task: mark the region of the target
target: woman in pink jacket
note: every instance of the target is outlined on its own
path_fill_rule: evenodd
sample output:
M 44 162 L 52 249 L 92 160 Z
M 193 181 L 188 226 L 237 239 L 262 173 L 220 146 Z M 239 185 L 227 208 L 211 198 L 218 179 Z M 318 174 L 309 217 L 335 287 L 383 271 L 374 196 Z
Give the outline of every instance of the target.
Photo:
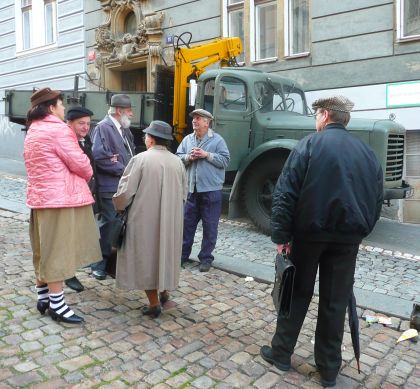
M 99 260 L 101 256 L 99 238 L 91 204 L 94 200 L 87 184 L 92 175 L 92 168 L 88 158 L 79 147 L 75 133 L 64 122 L 64 113 L 63 98 L 60 91 L 44 88 L 35 92 L 31 97 L 31 106 L 27 118 L 28 131 L 24 145 L 24 156 L 27 173 L 27 206 L 31 208 L 30 233 L 36 279 L 36 288 L 38 296 L 37 308 L 42 315 L 48 309 L 49 314 L 53 320 L 71 323 L 81 323 L 83 318 L 75 314 L 65 303 L 63 291 L 63 280 L 73 277 L 77 269 Z

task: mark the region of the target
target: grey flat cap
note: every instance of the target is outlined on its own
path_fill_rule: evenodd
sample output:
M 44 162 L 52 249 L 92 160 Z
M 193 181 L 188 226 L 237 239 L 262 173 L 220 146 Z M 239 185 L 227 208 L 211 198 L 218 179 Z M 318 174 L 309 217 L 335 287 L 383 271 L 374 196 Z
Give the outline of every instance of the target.
M 193 111 L 189 114 L 190 117 L 194 117 L 192 116 L 196 115 L 208 118 L 212 120 L 213 120 L 213 115 L 209 112 L 203 109 L 197 109 Z
M 130 96 L 123 94 L 116 94 L 111 97 L 111 102 L 110 106 L 113 107 L 127 108 L 131 108 L 131 101 Z
M 163 121 L 157 120 L 151 122 L 149 126 L 147 128 L 143 130 L 144 133 L 149 134 L 156 137 L 169 140 L 173 140 L 172 131 L 172 127 L 167 123 Z
M 327 110 L 330 110 L 350 113 L 354 106 L 354 103 L 347 98 L 343 96 L 334 96 L 330 97 L 317 99 L 312 105 L 312 108 L 315 110 L 319 108 Z

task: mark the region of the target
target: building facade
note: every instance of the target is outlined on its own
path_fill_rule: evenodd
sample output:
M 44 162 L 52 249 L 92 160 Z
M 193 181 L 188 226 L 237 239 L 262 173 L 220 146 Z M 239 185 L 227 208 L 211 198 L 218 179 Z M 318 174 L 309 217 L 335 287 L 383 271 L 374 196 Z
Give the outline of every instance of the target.
M 28 90 L 48 86 L 54 89 L 69 90 L 73 88 L 75 74 L 81 74 L 82 77 L 85 72 L 85 38 L 83 4 L 83 0 L 2 0 L 0 6 L 0 157 L 22 160 L 24 133 L 21 126 L 11 123 L 5 115 L 5 90 L 14 89 L 23 89 Z M 86 81 L 81 77 L 79 87 L 83 90 Z
M 346 95 L 355 102 L 354 117 L 380 119 L 393 119 L 404 125 L 407 130 L 406 143 L 405 178 L 416 190 L 412 198 L 398 202 L 393 208 L 398 210 L 398 220 L 420 223 L 420 120 L 420 4 L 419 0 L 364 0 L 342 1 L 308 0 L 222 0 L 222 31 L 225 36 L 239 35 L 243 40 L 245 49 L 243 58 L 244 64 L 269 72 L 279 73 L 297 81 L 306 91 L 309 106 L 317 97 L 335 94 Z

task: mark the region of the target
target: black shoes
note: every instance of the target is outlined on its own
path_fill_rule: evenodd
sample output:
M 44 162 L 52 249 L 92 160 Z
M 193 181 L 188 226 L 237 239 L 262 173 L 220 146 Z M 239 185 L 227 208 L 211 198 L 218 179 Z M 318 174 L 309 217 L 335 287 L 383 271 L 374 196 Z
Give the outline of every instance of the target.
M 273 354 L 273 351 L 271 347 L 264 345 L 266 346 L 262 346 L 260 350 L 260 354 L 263 359 L 269 363 L 273 365 L 280 370 L 284 371 L 288 371 L 290 368 L 290 361 L 289 363 L 285 363 L 281 362 L 277 359 L 275 357 Z
M 72 278 L 65 280 L 65 284 L 71 289 L 77 291 L 75 292 L 80 292 L 84 290 L 84 286 L 81 283 L 77 278 L 76 276 L 72 277 Z
M 166 291 L 162 292 L 159 293 L 159 298 L 161 306 L 163 306 L 169 299 L 169 293 Z
M 51 309 L 50 311 L 49 309 L 49 314 L 54 321 L 67 323 L 74 324 L 79 324 L 83 322 L 84 320 L 83 318 L 75 314 L 69 317 L 65 317 L 55 311 Z
M 46 301 L 38 300 L 37 304 L 37 308 L 39 312 L 43 315 L 44 315 L 46 311 L 49 307 L 49 300 Z
M 107 275 L 107 273 L 105 271 L 101 270 L 93 270 L 92 273 L 92 275 L 95 279 L 100 280 L 105 280 Z
M 157 318 L 161 313 L 161 309 L 160 305 L 152 307 L 146 306 L 141 309 L 143 315 L 150 316 Z
M 321 375 L 321 385 L 324 387 L 332 387 L 336 386 L 336 379 L 330 380 L 324 379 Z
M 207 272 L 209 271 L 211 267 L 211 263 L 207 262 L 201 262 L 199 266 L 199 271 L 202 272 Z

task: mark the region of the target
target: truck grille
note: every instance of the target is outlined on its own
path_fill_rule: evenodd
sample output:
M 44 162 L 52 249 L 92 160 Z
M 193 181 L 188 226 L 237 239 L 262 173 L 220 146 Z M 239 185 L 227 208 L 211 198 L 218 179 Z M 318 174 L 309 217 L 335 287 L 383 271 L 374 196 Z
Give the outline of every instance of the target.
M 402 179 L 403 173 L 404 144 L 405 135 L 389 134 L 388 141 L 387 160 L 386 164 L 385 181 L 397 181 Z

